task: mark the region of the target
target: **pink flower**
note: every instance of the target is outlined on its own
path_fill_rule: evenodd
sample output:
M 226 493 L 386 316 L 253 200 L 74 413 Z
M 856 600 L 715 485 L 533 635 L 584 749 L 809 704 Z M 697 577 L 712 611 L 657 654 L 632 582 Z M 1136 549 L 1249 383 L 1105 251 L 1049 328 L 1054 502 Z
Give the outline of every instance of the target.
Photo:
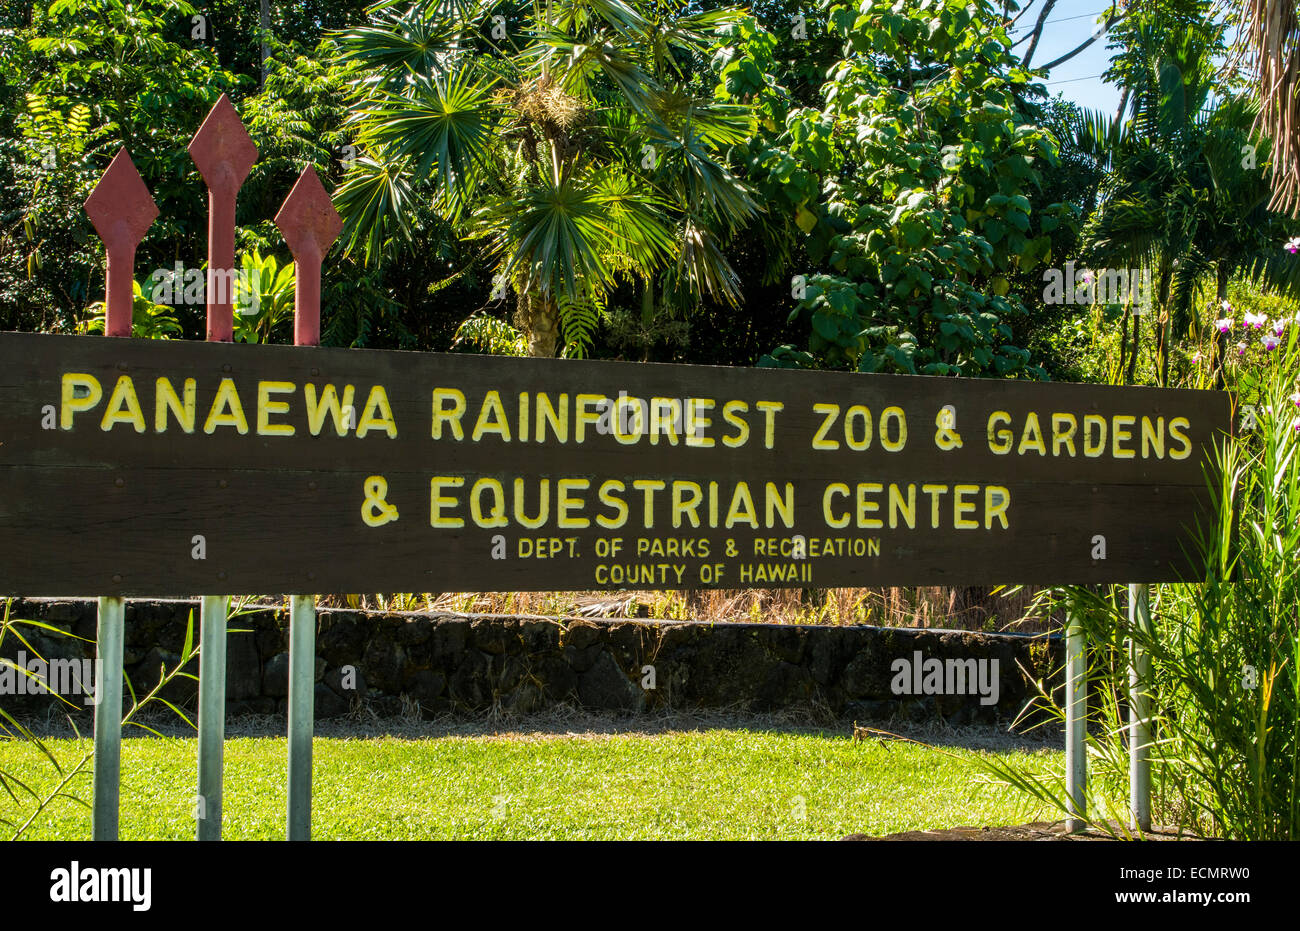
M 1237 345 L 1238 352 L 1239 356 L 1244 356 L 1247 349 L 1247 345 L 1244 341 L 1240 341 Z
M 1300 251 L 1300 237 L 1292 237 L 1286 244 L 1284 247 L 1289 253 L 1294 254 Z
M 1269 334 L 1265 334 L 1260 340 L 1266 351 L 1270 352 L 1277 348 L 1279 341 L 1276 336 Z
M 1230 331 L 1234 323 L 1233 318 L 1228 317 L 1215 320 L 1215 325 L 1220 333 L 1226 333 Z
M 1201 352 L 1197 351 L 1193 356 L 1191 360 L 1193 364 L 1200 364 L 1203 360 L 1203 356 Z M 1298 402 L 1298 406 L 1300 406 L 1300 402 Z
M 1273 322 L 1272 326 L 1274 334 L 1280 338 L 1284 335 L 1285 328 L 1288 322 L 1287 318 L 1276 318 Z
M 1245 315 L 1244 321 L 1244 325 L 1249 328 L 1262 329 L 1267 323 L 1267 315 L 1262 313 L 1254 314 L 1248 311 Z

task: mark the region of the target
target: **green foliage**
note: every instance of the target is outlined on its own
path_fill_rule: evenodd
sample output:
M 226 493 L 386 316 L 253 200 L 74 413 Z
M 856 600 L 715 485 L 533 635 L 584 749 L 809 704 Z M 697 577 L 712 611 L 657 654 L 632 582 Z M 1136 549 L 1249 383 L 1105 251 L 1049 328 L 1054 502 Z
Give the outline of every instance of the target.
M 844 41 L 844 56 L 828 76 L 821 109 L 797 108 L 786 114 L 784 131 L 753 158 L 770 176 L 770 212 L 787 216 L 808 236 L 807 249 L 814 266 L 791 291 L 799 301 L 795 314 L 812 328 L 806 355 L 784 346 L 763 363 L 931 374 L 1037 375 L 1027 351 L 1012 345 L 1009 320 L 1024 313 L 1023 299 L 1012 291 L 1010 278 L 1050 259 L 1050 233 L 1073 215 L 1065 204 L 1036 205 L 1043 168 L 1057 164 L 1056 140 L 1032 121 L 1021 98 L 1032 88 L 1032 76 L 1016 66 L 997 10 L 989 3 L 946 0 L 909 8 L 878 0 L 864 0 L 859 7 L 829 5 L 831 27 Z M 765 53 L 760 43 L 749 43 L 747 52 Z
M 513 12 L 507 26 L 492 19 L 496 7 L 475 2 L 451 7 L 428 2 L 376 9 L 369 25 L 340 35 L 345 62 L 354 67 L 356 141 L 364 151 L 338 191 L 346 251 L 372 263 L 395 243 L 413 240 L 412 219 L 427 202 L 459 231 L 485 244 L 498 280 L 507 282 L 520 299 L 516 320 L 537 354 L 552 355 L 559 335 L 569 354 L 584 354 L 619 282 L 659 288 L 678 299 L 708 294 L 735 302 L 739 286 L 718 241 L 757 211 L 746 187 L 730 173 L 721 154 L 747 133 L 747 106 L 716 101 L 693 79 L 693 69 L 713 51 L 715 30 L 737 19 L 732 9 L 692 12 L 684 3 L 613 0 L 592 5 L 568 1 Z
M 0 787 L 8 798 L 9 805 L 0 800 L 0 823 L 14 830 L 9 840 L 17 840 L 40 830 L 41 821 L 52 817 L 52 810 L 62 806 L 62 801 L 72 802 L 89 813 L 91 805 L 72 790 L 91 773 L 87 766 L 93 761 L 93 744 L 77 748 L 77 760 L 73 765 L 60 761 L 56 746 L 61 742 L 41 737 L 11 713 L 0 706 L 0 747 L 6 749 L 0 763 Z M 140 717 L 156 705 L 164 706 L 193 730 L 194 725 L 182 711 L 161 695 L 162 690 L 177 679 L 199 680 L 195 674 L 185 670 L 194 668 L 199 651 L 194 636 L 194 619 L 191 611 L 187 624 L 184 646 L 173 667 L 159 666 L 157 683 L 142 697 L 137 696 L 129 678 L 124 679 L 130 699 L 121 721 L 122 728 L 136 727 L 158 736 L 157 730 L 141 722 Z M 19 642 L 31 660 L 47 661 L 34 635 L 50 639 L 84 639 L 47 623 L 12 617 L 12 600 L 6 600 L 0 622 L 0 647 L 8 637 Z M 0 663 L 14 668 L 16 674 L 37 678 L 5 657 Z M 66 697 L 55 694 L 64 704 L 75 707 Z
M 1063 587 L 1050 596 L 1053 605 L 1081 619 L 1092 654 L 1089 665 L 1090 693 L 1104 697 L 1092 706 L 1093 725 L 1088 736 L 1092 820 L 1126 817 L 1128 744 L 1125 714 L 1129 660 L 1125 640 L 1136 643 L 1152 660 L 1154 820 L 1202 834 L 1246 840 L 1295 840 L 1300 838 L 1300 796 L 1294 791 L 1300 774 L 1300 508 L 1300 329 L 1292 325 L 1284 346 L 1258 359 L 1243 375 L 1243 391 L 1255 410 L 1240 431 L 1218 451 L 1219 480 L 1209 487 L 1213 519 L 1198 530 L 1203 575 L 1184 584 L 1157 586 L 1151 608 L 1152 630 L 1128 622 L 1125 586 Z M 993 767 L 1007 780 L 1064 809 L 1063 771 L 1044 772 L 998 764 Z M 1064 712 L 1045 694 L 1040 701 L 1060 717 Z
M 483 312 L 478 312 L 467 318 L 458 328 L 451 346 L 453 350 L 500 355 L 525 356 L 528 349 L 526 336 L 506 321 Z
M 281 265 L 273 255 L 263 256 L 256 250 L 242 254 L 240 274 L 235 277 L 233 301 L 234 313 L 234 340 L 248 343 L 269 343 L 277 333 L 292 322 L 295 303 L 295 287 L 294 266 L 292 262 Z
M 175 316 L 175 311 L 172 305 L 155 302 L 144 294 L 140 282 L 133 280 L 133 320 L 132 337 L 147 339 L 167 339 L 180 336 L 183 330 Z M 88 306 L 89 317 L 80 326 L 81 332 L 103 334 L 106 323 L 106 309 L 103 300 Z

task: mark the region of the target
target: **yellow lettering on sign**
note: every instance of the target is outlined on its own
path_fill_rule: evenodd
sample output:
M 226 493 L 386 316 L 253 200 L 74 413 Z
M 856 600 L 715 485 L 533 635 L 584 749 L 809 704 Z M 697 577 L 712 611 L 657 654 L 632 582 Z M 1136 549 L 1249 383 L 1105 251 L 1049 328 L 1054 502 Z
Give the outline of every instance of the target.
M 1107 430 L 1107 422 L 1105 418 L 1097 415 L 1084 415 L 1084 453 L 1086 457 L 1095 458 L 1102 456 L 1106 446 Z M 1098 429 L 1098 437 L 1094 443 L 1093 436 L 1093 427 Z
M 603 482 L 598 491 L 598 498 L 603 505 L 614 509 L 616 517 L 608 517 L 599 514 L 596 519 L 598 524 L 605 529 L 617 529 L 623 527 L 626 523 L 629 511 L 628 504 L 615 492 L 622 492 L 626 490 L 626 485 L 621 481 L 612 479 Z
M 965 496 L 978 494 L 981 486 L 975 485 L 956 485 L 953 490 L 954 498 L 954 529 L 978 529 L 979 521 L 966 518 L 962 515 L 969 513 L 973 513 L 977 507 L 976 503 L 966 501 Z
M 900 451 L 905 447 L 908 435 L 905 414 L 901 407 L 887 407 L 881 414 L 879 431 L 881 446 L 888 451 L 893 452 Z M 891 419 L 897 421 L 897 438 L 890 441 L 888 424 Z
M 759 528 L 756 510 L 746 482 L 740 481 L 735 488 L 725 521 L 725 527 L 730 530 L 738 523 L 743 522 L 748 523 L 754 530 Z
M 204 426 L 204 432 L 210 435 L 220 426 L 233 426 L 240 435 L 248 434 L 249 428 L 233 379 L 223 377 Z
M 170 380 L 165 377 L 159 377 L 156 381 L 155 412 L 155 430 L 159 433 L 165 433 L 168 425 L 168 411 L 172 413 L 184 433 L 193 433 L 195 428 L 197 379 L 189 378 L 183 382 L 183 401 L 177 394 Z
M 995 430 L 995 424 L 1005 422 L 1008 426 L 1011 422 L 1011 416 L 1005 411 L 994 411 L 989 417 L 987 424 L 989 450 L 998 455 L 1004 455 L 1010 452 L 1014 439 L 1014 434 L 1007 426 Z
M 1122 447 L 1121 443 L 1128 441 L 1132 438 L 1132 432 L 1126 428 L 1136 423 L 1137 417 L 1126 415 L 1115 415 L 1112 422 L 1112 454 L 1114 458 L 1119 459 L 1135 458 L 1136 454 L 1135 450 Z
M 1005 486 L 986 486 L 985 493 L 985 529 L 992 529 L 992 522 L 995 517 L 999 520 L 1003 530 L 1008 528 L 1007 512 L 1010 502 L 1010 492 Z
M 854 405 L 849 408 L 845 414 L 844 423 L 844 432 L 846 445 L 853 451 L 862 451 L 869 448 L 872 440 L 872 426 L 870 409 L 862 405 Z M 853 424 L 855 418 L 862 421 L 862 430 L 860 438 L 855 438 Z
M 839 448 L 839 441 L 829 438 L 828 434 L 837 419 L 840 408 L 838 404 L 826 403 L 813 404 L 813 411 L 825 416 L 812 441 L 812 449 L 833 450 Z
M 765 486 L 765 509 L 766 527 L 775 527 L 774 515 L 779 513 L 784 524 L 788 528 L 793 527 L 794 519 L 793 483 L 786 483 L 783 491 L 779 490 L 774 482 L 767 482 Z
M 1061 446 L 1067 446 L 1071 457 L 1076 456 L 1074 437 L 1078 427 L 1077 418 L 1072 413 L 1052 413 L 1052 456 L 1059 456 Z
M 1143 415 L 1141 423 L 1142 458 L 1148 458 L 1150 453 L 1154 452 L 1156 458 L 1163 459 L 1165 454 L 1165 425 L 1163 417 L 1157 417 L 1153 425 L 1150 417 Z
M 350 428 L 343 408 L 352 408 L 355 394 L 354 386 L 349 384 L 345 386 L 341 404 L 336 388 L 333 384 L 326 384 L 319 399 L 316 386 L 310 382 L 304 385 L 309 432 L 314 436 L 320 435 L 326 416 L 331 416 L 338 436 L 345 436 Z
M 700 527 L 700 522 L 697 510 L 703 498 L 703 491 L 698 483 L 687 481 L 674 481 L 672 491 L 672 523 L 674 528 L 682 527 L 682 518 L 685 516 L 689 518 L 692 527 Z M 685 493 L 689 493 L 690 497 L 685 497 Z
M 291 436 L 295 434 L 295 428 L 289 424 L 270 424 L 270 415 L 287 413 L 291 407 L 287 401 L 270 401 L 270 394 L 291 393 L 296 389 L 292 382 L 274 381 L 260 381 L 258 385 L 258 412 L 257 431 L 258 435 Z
M 723 418 L 731 426 L 735 427 L 737 432 L 733 435 L 729 434 L 722 438 L 723 444 L 730 448 L 736 448 L 744 445 L 749 438 L 750 430 L 748 423 L 744 418 L 736 415 L 748 412 L 748 403 L 738 400 L 730 400 L 723 406 Z
M 661 480 L 642 480 L 633 481 L 633 488 L 642 491 L 644 495 L 644 501 L 643 520 L 645 528 L 649 529 L 654 527 L 654 520 L 653 513 L 655 492 L 666 488 L 666 483 Z
M 841 483 L 832 483 L 826 487 L 823 497 L 823 517 L 826 525 L 837 530 L 848 526 L 851 520 L 850 515 L 846 509 L 842 517 L 833 517 L 831 510 L 832 504 L 831 499 L 833 495 L 840 495 L 849 498 L 850 492 L 848 485 Z
M 470 513 L 475 525 L 482 528 L 493 528 L 507 526 L 508 520 L 505 514 L 504 491 L 502 484 L 497 479 L 485 477 L 477 480 L 472 487 L 470 495 Z M 491 492 L 492 502 L 486 514 L 483 509 L 483 497 L 485 492 Z
M 444 489 L 461 487 L 464 483 L 464 478 L 457 476 L 438 476 L 431 479 L 431 526 L 443 528 L 458 528 L 464 526 L 464 519 L 459 517 L 443 517 L 441 513 L 444 508 L 456 507 L 459 503 L 458 498 L 440 495 Z
M 1181 447 L 1179 450 L 1169 449 L 1169 455 L 1170 459 L 1181 460 L 1186 458 L 1191 454 L 1192 444 L 1184 431 L 1191 428 L 1187 417 L 1176 417 L 1169 422 L 1169 434 L 1170 438 L 1179 442 Z
M 907 498 L 905 503 L 897 485 L 891 483 L 888 491 L 889 523 L 890 529 L 898 527 L 898 518 L 901 513 L 908 528 L 915 529 L 916 502 L 916 486 L 910 483 L 907 487 Z
M 579 394 L 576 398 L 577 412 L 575 434 L 575 442 L 582 443 L 586 440 L 586 425 L 598 425 L 603 415 L 599 407 L 603 402 L 609 402 L 607 396 L 596 394 Z M 597 409 L 592 409 L 594 405 Z
M 947 484 L 924 484 L 922 488 L 923 493 L 931 495 L 932 524 L 932 528 L 937 529 L 940 525 L 939 521 L 940 499 L 948 490 Z
M 397 427 L 394 421 L 385 390 L 381 385 L 374 385 L 371 390 L 364 410 L 357 427 L 356 436 L 362 439 L 370 430 L 381 430 L 386 433 L 389 438 L 396 438 L 398 434 Z
M 473 441 L 478 442 L 485 434 L 494 433 L 500 436 L 504 442 L 511 442 L 510 428 L 499 393 L 495 390 L 490 390 L 486 394 L 476 423 L 471 436 Z
M 129 376 L 124 375 L 119 378 L 111 395 L 101 422 L 101 430 L 108 432 L 118 423 L 130 423 L 138 433 L 144 433 L 147 429 L 143 413 L 140 406 L 132 380 Z
M 449 425 L 452 436 L 458 441 L 465 439 L 461 419 L 466 410 L 466 397 L 460 390 L 452 388 L 435 388 L 432 393 L 432 418 L 431 435 L 433 439 L 441 439 L 444 424 Z M 446 406 L 447 401 L 451 401 L 451 407 Z
M 883 527 L 882 519 L 866 516 L 879 511 L 879 502 L 868 499 L 868 495 L 879 494 L 883 489 L 883 485 L 879 483 L 858 483 L 857 488 L 856 500 L 857 504 L 857 528 L 879 528 Z
M 560 479 L 557 485 L 557 521 L 559 528 L 578 529 L 590 527 L 590 520 L 585 517 L 574 517 L 569 514 L 570 510 L 583 508 L 585 504 L 582 498 L 569 498 L 570 493 L 587 489 L 590 485 L 590 481 L 586 479 Z
M 715 405 L 714 399 L 698 398 L 687 399 L 686 412 L 686 422 L 684 436 L 686 445 L 694 447 L 709 448 L 714 446 L 715 442 L 713 438 L 705 436 L 705 432 L 712 424 L 712 419 L 702 414 L 713 409 Z
M 1047 454 L 1037 414 L 1031 411 L 1027 413 L 1020 443 L 1017 449 L 1017 455 L 1023 455 L 1027 449 L 1036 450 L 1041 456 Z
M 549 489 L 550 483 L 548 479 L 541 479 L 539 483 L 539 512 L 537 518 L 530 518 L 526 516 L 524 499 L 525 483 L 524 478 L 515 478 L 514 483 L 514 515 L 517 522 L 530 529 L 537 529 L 545 524 L 549 515 Z
M 95 407 L 102 398 L 102 387 L 94 376 L 81 373 L 65 373 L 62 378 L 60 424 L 62 429 L 69 430 L 73 428 L 73 418 L 76 413 L 88 411 Z M 78 389 L 85 389 L 86 395 L 78 397 Z
M 774 423 L 776 414 L 784 409 L 783 402 L 760 401 L 755 404 L 758 410 L 763 411 L 765 418 L 765 448 L 770 449 L 774 447 Z
M 545 442 L 547 425 L 561 444 L 567 443 L 569 427 L 568 393 L 559 394 L 559 410 L 555 407 L 546 393 L 537 393 L 535 441 L 539 443 Z

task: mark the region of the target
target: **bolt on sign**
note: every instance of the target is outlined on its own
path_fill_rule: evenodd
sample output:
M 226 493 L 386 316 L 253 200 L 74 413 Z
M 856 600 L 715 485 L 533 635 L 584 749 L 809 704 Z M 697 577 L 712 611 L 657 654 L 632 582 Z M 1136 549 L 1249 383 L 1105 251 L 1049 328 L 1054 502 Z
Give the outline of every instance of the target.
M 32 596 L 94 591 L 122 595 L 359 591 L 522 590 L 709 587 L 827 587 L 864 585 L 1169 581 L 1198 576 L 1196 527 L 1211 524 L 1207 478 L 1216 439 L 1231 429 L 1229 395 L 1217 392 L 980 380 L 119 339 L 0 333 L 0 558 L 4 591 Z

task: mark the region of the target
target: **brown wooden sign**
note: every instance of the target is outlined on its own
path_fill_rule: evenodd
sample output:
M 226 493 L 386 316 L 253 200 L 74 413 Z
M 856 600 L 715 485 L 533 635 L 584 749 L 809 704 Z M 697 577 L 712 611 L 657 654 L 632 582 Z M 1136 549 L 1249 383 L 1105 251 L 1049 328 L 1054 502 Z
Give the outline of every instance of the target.
M 1205 472 L 1214 438 L 1231 427 L 1226 393 L 1020 382 L 78 337 L 0 333 L 0 591 L 18 595 L 108 594 L 121 595 L 723 587 L 827 587 L 867 585 L 1161 581 L 1197 576 L 1195 525 L 1207 525 Z

